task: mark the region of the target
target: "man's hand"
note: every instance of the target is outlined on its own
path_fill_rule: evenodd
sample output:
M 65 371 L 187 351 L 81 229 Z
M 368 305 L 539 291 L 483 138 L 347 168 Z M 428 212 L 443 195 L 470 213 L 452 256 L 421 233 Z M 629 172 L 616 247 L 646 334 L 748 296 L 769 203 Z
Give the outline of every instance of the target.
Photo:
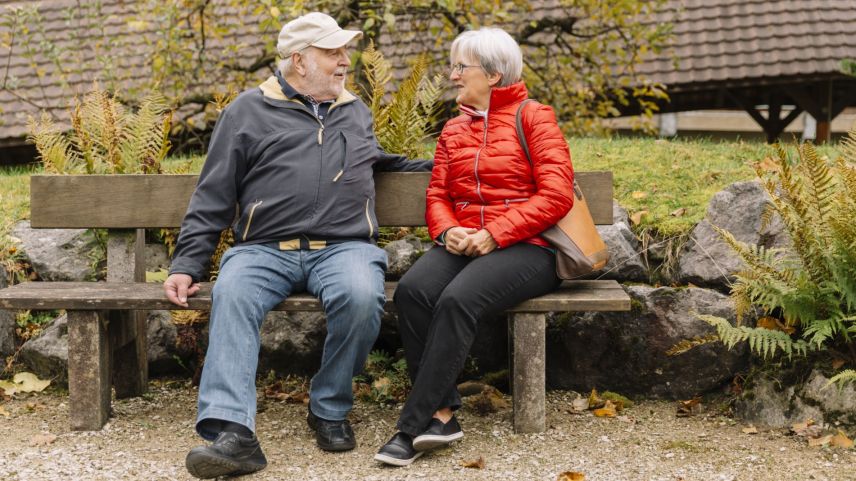
M 464 251 L 468 246 L 469 241 L 467 235 L 474 234 L 478 229 L 459 227 L 452 227 L 446 231 L 444 241 L 447 251 L 456 255 L 462 255 Z
M 469 256 L 482 256 L 487 254 L 499 247 L 490 233 L 490 232 L 484 229 L 481 229 L 474 233 L 468 235 L 463 243 L 466 243 L 462 254 Z
M 183 307 L 188 307 L 187 298 L 195 294 L 200 288 L 199 283 L 193 283 L 191 276 L 178 273 L 170 275 L 164 283 L 164 289 L 166 296 L 170 302 Z

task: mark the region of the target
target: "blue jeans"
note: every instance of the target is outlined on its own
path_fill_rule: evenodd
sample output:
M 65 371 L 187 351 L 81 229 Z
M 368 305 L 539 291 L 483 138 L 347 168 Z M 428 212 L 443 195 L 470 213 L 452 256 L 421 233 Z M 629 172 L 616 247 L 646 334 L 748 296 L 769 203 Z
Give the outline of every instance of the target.
M 219 276 L 213 288 L 208 347 L 199 392 L 196 430 L 204 439 L 213 440 L 218 433 L 219 419 L 238 423 L 255 432 L 256 394 L 256 373 L 260 343 L 260 329 L 267 312 L 292 293 L 305 291 L 321 299 L 327 317 L 327 331 L 320 369 L 311 380 L 310 407 L 317 416 L 330 420 L 344 420 L 353 405 L 352 377 L 361 372 L 368 354 L 378 334 L 385 301 L 384 278 L 387 262 L 386 252 L 371 243 L 345 242 L 317 250 L 281 251 L 261 245 L 236 246 L 228 250 L 221 260 Z

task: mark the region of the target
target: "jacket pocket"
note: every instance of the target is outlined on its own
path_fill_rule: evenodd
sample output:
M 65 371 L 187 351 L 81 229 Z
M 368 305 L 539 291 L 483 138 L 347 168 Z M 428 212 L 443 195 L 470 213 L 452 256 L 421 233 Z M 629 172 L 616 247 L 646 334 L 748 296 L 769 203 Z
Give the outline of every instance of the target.
M 378 155 L 376 145 L 368 140 L 346 132 L 342 132 L 342 151 L 343 155 L 338 172 L 334 176 L 334 182 L 348 183 L 361 182 L 368 182 L 373 179 L 374 169 L 374 163 Z
M 246 242 L 257 208 L 264 202 L 260 200 L 255 202 L 250 206 L 248 214 L 246 223 L 242 233 L 241 240 Z

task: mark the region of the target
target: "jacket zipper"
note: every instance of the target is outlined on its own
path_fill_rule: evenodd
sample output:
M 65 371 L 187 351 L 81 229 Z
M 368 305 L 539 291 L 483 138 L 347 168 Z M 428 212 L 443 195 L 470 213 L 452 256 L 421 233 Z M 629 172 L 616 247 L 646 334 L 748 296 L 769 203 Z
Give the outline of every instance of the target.
M 341 136 L 343 140 L 343 154 L 340 169 L 332 180 L 334 183 L 338 181 L 341 176 L 343 175 L 344 171 L 345 162 L 347 154 L 347 136 L 342 133 Z
M 529 198 L 516 198 L 512 199 L 505 199 L 504 202 L 507 209 L 511 203 L 516 203 L 525 202 L 529 200 Z
M 480 208 L 480 227 L 484 229 L 484 205 L 485 201 L 482 195 L 480 180 L 478 174 L 478 165 L 481 151 L 486 147 L 486 141 L 488 129 L 488 117 L 489 105 L 488 107 L 488 111 L 485 112 L 484 121 L 484 132 L 482 146 L 478 150 L 475 158 L 474 173 L 477 183 L 477 194 L 482 204 Z
M 247 237 L 253 218 L 254 213 L 257 207 L 263 203 L 263 201 L 258 201 L 253 204 L 250 210 L 248 217 L 247 223 L 244 229 L 242 237 L 242 241 L 246 241 Z
M 366 217 L 369 227 L 369 238 L 372 238 L 374 233 L 374 228 L 369 209 L 370 205 L 370 198 L 367 198 L 366 201 L 365 213 Z

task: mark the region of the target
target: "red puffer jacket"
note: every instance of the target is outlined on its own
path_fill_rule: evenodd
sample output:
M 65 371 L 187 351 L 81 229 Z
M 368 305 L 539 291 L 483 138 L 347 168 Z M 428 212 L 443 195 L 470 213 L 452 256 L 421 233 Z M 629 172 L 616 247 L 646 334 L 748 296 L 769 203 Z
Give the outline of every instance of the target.
M 509 86 L 492 89 L 487 118 L 465 106 L 461 106 L 463 114 L 447 122 L 438 140 L 431 180 L 427 192 L 426 220 L 431 237 L 435 239 L 449 228 L 457 226 L 487 229 L 501 249 L 522 241 L 544 246 L 549 244 L 538 235 L 563 217 L 572 207 L 573 171 L 568 146 L 557 124 L 553 110 L 549 107 L 534 103 L 523 108 L 523 126 L 534 166 L 534 173 L 517 138 L 515 116 L 520 103 L 528 97 L 525 85 L 521 82 Z

